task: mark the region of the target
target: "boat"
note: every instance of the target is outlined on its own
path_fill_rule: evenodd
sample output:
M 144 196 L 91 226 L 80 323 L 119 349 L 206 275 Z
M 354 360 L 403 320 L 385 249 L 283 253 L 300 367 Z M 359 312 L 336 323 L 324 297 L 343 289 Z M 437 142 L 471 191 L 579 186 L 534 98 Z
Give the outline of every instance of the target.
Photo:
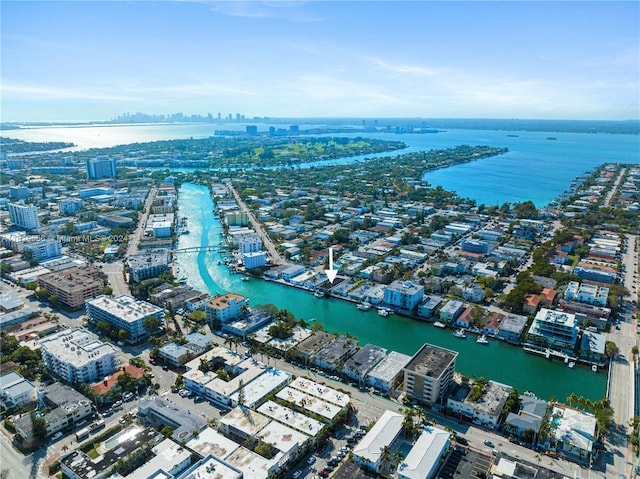
M 459 329 L 454 332 L 453 334 L 454 336 L 461 339 L 465 339 L 466 337 L 466 335 L 463 329 Z
M 548 137 L 545 139 L 550 140 L 557 140 L 557 138 L 555 137 Z
M 371 308 L 371 304 L 365 301 L 366 302 L 361 303 L 357 305 L 357 309 L 361 311 L 369 311 Z
M 591 368 L 594 373 L 598 371 L 598 368 L 596 364 L 593 364 Z
M 489 342 L 485 335 L 481 335 L 476 339 L 476 343 L 481 344 L 488 344 Z
M 314 294 L 315 297 L 318 298 L 323 298 L 324 296 L 324 294 L 320 291 L 315 291 Z
M 391 314 L 391 311 L 388 310 L 384 308 L 380 308 L 379 310 L 378 308 L 378 313 L 380 316 L 387 317 Z
M 572 361 L 568 363 L 568 367 L 570 368 L 574 368 L 575 366 L 575 362 Z
M 241 281 L 245 282 L 250 280 L 250 278 L 246 276 L 245 276 L 241 278 Z
M 437 321 L 432 324 L 436 327 L 440 328 L 444 328 L 447 326 L 444 323 Z

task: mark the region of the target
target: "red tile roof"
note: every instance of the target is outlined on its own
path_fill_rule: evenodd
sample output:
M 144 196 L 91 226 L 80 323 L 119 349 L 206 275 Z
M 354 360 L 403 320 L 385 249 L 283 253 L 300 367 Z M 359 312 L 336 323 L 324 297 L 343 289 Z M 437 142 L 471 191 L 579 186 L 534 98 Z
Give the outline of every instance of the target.
M 117 385 L 118 377 L 126 371 L 129 374 L 136 379 L 141 379 L 144 375 L 144 370 L 133 365 L 129 364 L 124 366 L 102 381 L 99 382 L 92 385 L 91 388 L 97 395 L 101 395 L 106 393 L 110 391 L 113 387 Z

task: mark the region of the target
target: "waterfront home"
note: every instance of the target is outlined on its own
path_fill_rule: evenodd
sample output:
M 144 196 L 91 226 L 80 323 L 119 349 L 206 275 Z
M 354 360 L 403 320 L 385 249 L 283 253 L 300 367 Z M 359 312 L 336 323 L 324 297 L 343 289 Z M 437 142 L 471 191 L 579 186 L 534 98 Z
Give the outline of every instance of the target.
M 442 304 L 443 300 L 440 296 L 434 295 L 429 295 L 418 305 L 417 314 L 421 317 L 427 319 L 433 317 L 438 307 Z
M 492 335 L 494 336 L 498 334 L 502 324 L 502 321 L 505 317 L 505 315 L 498 313 L 490 313 L 484 320 L 484 325 L 482 330 L 483 334 Z
M 508 342 L 514 344 L 520 344 L 521 339 L 528 321 L 526 316 L 519 315 L 511 313 L 504 317 L 500 325 L 498 336 Z
M 456 318 L 455 325 L 465 328 L 470 328 L 472 325 L 473 318 L 475 311 L 474 307 L 472 305 L 468 305 L 460 315 Z
M 606 358 L 605 350 L 606 338 L 603 334 L 594 331 L 585 330 L 582 333 L 579 349 L 579 357 L 591 362 L 602 363 Z
M 478 285 L 475 284 L 464 287 L 461 292 L 461 296 L 466 300 L 478 303 L 482 302 L 485 298 L 485 292 L 484 288 L 483 288 Z
M 440 319 L 445 322 L 449 322 L 453 323 L 460 315 L 464 310 L 464 304 L 462 301 L 454 300 L 449 300 L 440 310 Z

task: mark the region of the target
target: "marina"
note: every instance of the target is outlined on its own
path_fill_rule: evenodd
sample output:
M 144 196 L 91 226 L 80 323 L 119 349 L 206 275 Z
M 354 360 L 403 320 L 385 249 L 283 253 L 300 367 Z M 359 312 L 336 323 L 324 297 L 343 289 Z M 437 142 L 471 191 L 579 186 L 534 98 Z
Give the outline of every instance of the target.
M 569 369 L 562 362 L 546 360 L 538 354 L 525 354 L 522 348 L 496 340 L 490 348 L 480 348 L 472 342 L 462 341 L 452 335 L 450 330 L 422 321 L 418 321 L 398 315 L 383 317 L 373 308 L 367 312 L 356 309 L 357 303 L 330 298 L 320 302 L 307 291 L 285 286 L 273 281 L 242 281 L 241 276 L 232 274 L 224 263 L 227 251 L 200 249 L 201 245 L 216 244 L 219 240 L 222 227 L 217 217 L 211 214 L 213 203 L 206 187 L 184 183 L 179 192 L 180 214 L 189 217 L 191 234 L 179 236 L 178 248 L 198 248 L 197 254 L 176 255 L 176 262 L 191 287 L 212 293 L 231 291 L 247 296 L 253 306 L 270 303 L 290 311 L 299 319 L 315 318 L 328 332 L 349 333 L 358 338 L 361 345 L 371 343 L 392 350 L 411 355 L 426 342 L 459 351 L 455 369 L 471 377 L 487 377 L 523 390 L 531 390 L 541 397 L 566 397 L 572 392 L 594 399 L 602 397 L 606 388 L 606 375 L 594 375 L 586 368 Z M 525 369 L 532 373 L 526 377 L 519 373 Z M 554 376 L 554 382 L 543 380 Z

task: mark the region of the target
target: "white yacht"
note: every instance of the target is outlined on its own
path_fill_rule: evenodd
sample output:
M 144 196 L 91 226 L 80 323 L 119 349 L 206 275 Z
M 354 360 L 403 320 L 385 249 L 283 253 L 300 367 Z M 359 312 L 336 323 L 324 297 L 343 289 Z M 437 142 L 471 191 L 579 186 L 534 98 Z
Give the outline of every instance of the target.
M 485 334 L 481 335 L 476 339 L 476 343 L 485 345 L 489 343 L 488 339 L 487 338 Z
M 365 301 L 357 305 L 357 309 L 361 311 L 369 311 L 371 308 L 371 304 Z
M 459 329 L 454 332 L 453 335 L 458 338 L 465 339 L 466 337 L 466 335 L 463 329 Z

